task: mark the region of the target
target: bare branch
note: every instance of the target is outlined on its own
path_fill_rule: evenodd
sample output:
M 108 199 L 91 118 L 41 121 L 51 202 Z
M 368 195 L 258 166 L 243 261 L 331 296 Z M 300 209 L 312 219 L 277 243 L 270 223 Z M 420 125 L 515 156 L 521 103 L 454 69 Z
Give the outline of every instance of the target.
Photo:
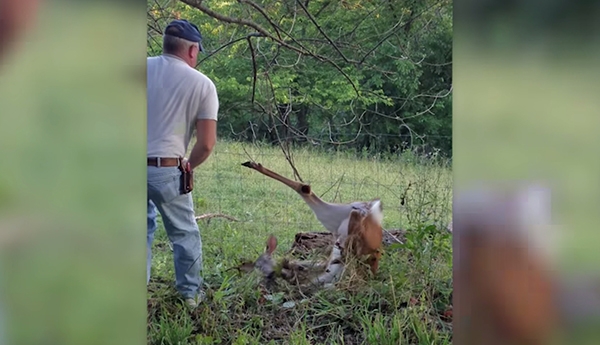
M 356 85 L 347 73 L 342 70 L 342 68 L 333 61 L 325 57 L 302 48 L 296 47 L 274 36 L 261 26 L 255 22 L 244 19 L 228 17 L 218 13 L 210 9 L 203 5 L 201 0 L 180 0 L 180 1 L 198 9 L 209 16 L 218 20 L 228 23 L 241 25 L 251 27 L 269 39 L 286 48 L 297 52 L 303 55 L 310 56 L 320 61 L 329 63 L 341 73 L 353 88 L 356 94 L 360 97 L 360 93 Z
M 258 11 L 269 23 L 272 26 L 280 40 L 282 39 L 281 35 L 279 31 L 279 26 L 275 24 L 262 8 L 257 4 L 254 2 L 250 0 L 238 0 L 238 2 L 248 4 Z
M 207 213 L 209 214 L 205 214 L 198 216 L 195 217 L 196 220 L 201 220 L 205 219 L 208 220 L 214 218 L 224 218 L 233 221 L 238 222 L 239 220 L 231 216 L 225 214 L 219 213 Z
M 314 16 L 315 18 L 319 16 L 322 12 L 323 11 L 330 5 L 331 5 L 332 1 L 329 1 L 327 2 L 316 12 Z M 305 5 L 308 6 L 308 5 L 309 4 Z
M 296 0 L 297 2 L 306 14 L 311 21 L 319 31 L 339 54 L 343 59 L 345 62 L 349 63 L 350 61 L 336 45 L 327 34 L 326 34 L 318 23 L 305 6 L 300 0 Z
M 253 46 L 250 37 L 247 37 L 247 40 L 251 54 L 252 59 L 253 75 L 252 95 L 251 99 L 251 103 L 254 103 L 255 97 L 256 86 L 257 76 L 257 68 L 255 58 L 255 54 Z
M 281 149 L 293 172 L 295 178 L 300 182 L 304 183 L 300 175 L 293 162 L 292 153 L 289 146 L 289 143 L 286 138 L 286 144 L 285 147 L 282 141 L 276 127 L 275 132 L 277 136 L 279 145 Z M 276 105 L 275 91 L 271 80 L 267 72 L 265 74 L 268 82 L 272 93 L 275 105 Z M 274 112 L 270 112 L 271 118 L 276 118 L 282 122 L 286 128 L 291 128 L 284 122 L 286 121 L 281 121 L 281 118 L 277 116 L 274 116 Z
M 400 21 L 391 29 L 389 34 L 385 35 L 377 44 L 370 49 L 368 53 L 364 55 L 362 59 L 358 63 L 359 65 L 363 63 L 369 55 L 375 51 L 379 46 L 385 42 L 399 29 L 404 28 L 409 25 L 418 18 L 431 9 L 437 6 L 443 2 L 443 0 L 435 3 L 428 7 L 416 15 L 412 17 L 406 22 L 399 27 Z
M 247 35 L 247 36 L 232 40 L 223 45 L 212 52 L 197 62 L 199 63 L 196 64 L 196 68 L 204 61 L 217 53 L 227 47 L 232 45 L 245 39 L 249 39 L 251 37 L 261 37 L 263 36 L 259 33 L 252 33 Z

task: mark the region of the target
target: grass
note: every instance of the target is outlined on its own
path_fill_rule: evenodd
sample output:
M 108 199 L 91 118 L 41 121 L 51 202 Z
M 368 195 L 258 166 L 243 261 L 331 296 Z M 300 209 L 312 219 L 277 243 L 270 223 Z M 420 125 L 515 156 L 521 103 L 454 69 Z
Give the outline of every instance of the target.
M 337 289 L 321 291 L 289 303 L 292 297 L 287 291 L 275 292 L 267 300 L 257 272 L 242 275 L 230 269 L 245 260 L 255 260 L 264 249 L 266 238 L 273 232 L 279 241 L 276 259 L 291 247 L 296 232 L 325 231 L 298 195 L 283 185 L 241 165 L 250 158 L 281 174 L 292 177 L 292 171 L 279 148 L 220 141 L 210 159 L 197 170 L 193 194 L 197 214 L 220 212 L 238 218 L 239 222 L 218 218 L 199 222 L 203 244 L 203 271 L 207 300 L 195 311 L 186 311 L 175 292 L 172 256 L 166 235 L 160 221 L 154 244 L 153 275 L 148 290 L 148 343 L 156 344 L 450 344 L 452 335 L 451 322 L 442 314 L 450 308 L 452 284 L 451 240 L 448 233 L 437 228 L 448 223 L 451 214 L 452 172 L 435 161 L 421 159 L 411 154 L 387 158 L 303 149 L 294 149 L 295 164 L 304 181 L 311 184 L 314 191 L 328 201 L 345 202 L 381 197 L 384 208 L 384 228 L 389 229 L 407 229 L 405 243 L 386 247 L 380 270 L 376 276 L 352 285 L 351 289 L 342 281 Z

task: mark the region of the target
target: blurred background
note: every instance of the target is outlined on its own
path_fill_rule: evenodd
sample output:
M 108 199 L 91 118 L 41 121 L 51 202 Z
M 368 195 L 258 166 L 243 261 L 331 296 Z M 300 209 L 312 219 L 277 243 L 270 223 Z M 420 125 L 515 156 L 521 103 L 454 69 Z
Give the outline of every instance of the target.
M 0 175 L 0 303 L 3 323 L 1 344 L 145 344 L 145 284 L 144 261 L 145 203 L 141 201 L 145 192 L 145 21 L 144 2 L 60 1 L 19 1 L 1 0 L 1 20 L 5 35 L 15 20 L 28 19 L 17 37 L 2 36 L 4 46 L 0 69 Z
M 598 326 L 600 282 L 598 246 L 600 234 L 597 230 L 600 215 L 597 211 L 600 199 L 600 162 L 595 158 L 600 142 L 597 132 L 600 124 L 597 76 L 600 70 L 595 62 L 599 51 L 598 4 L 584 1 L 480 1 L 460 0 L 455 3 L 454 71 L 456 99 L 454 104 L 453 129 L 455 194 L 464 190 L 493 188 L 496 198 L 512 189 L 521 191 L 528 184 L 540 183 L 551 190 L 551 224 L 556 233 L 556 253 L 547 267 L 556 281 L 572 286 L 579 286 L 561 296 L 565 308 L 575 312 L 570 320 L 575 320 L 576 309 L 589 314 L 578 321 L 564 343 L 594 344 L 599 342 Z M 538 254 L 523 241 L 519 244 L 539 259 Z M 495 266 L 489 266 L 489 271 L 500 270 Z M 547 237 L 554 236 L 548 228 Z
M 574 269 L 596 269 L 598 260 L 596 244 L 600 238 L 600 232 L 594 230 L 600 216 L 596 211 L 600 200 L 600 161 L 592 158 L 600 143 L 600 139 L 596 134 L 600 124 L 597 114 L 600 102 L 596 95 L 600 87 L 597 81 L 600 69 L 593 63 L 599 48 L 598 30 L 594 30 L 593 14 L 598 12 L 598 6 L 591 3 L 556 1 L 545 2 L 527 1 L 508 3 L 496 1 L 458 1 L 456 5 L 455 62 L 454 72 L 461 97 L 456 101 L 454 110 L 455 158 L 454 175 L 456 188 L 471 180 L 536 180 L 551 184 L 553 189 L 554 214 L 566 229 L 561 245 L 564 251 L 562 263 Z

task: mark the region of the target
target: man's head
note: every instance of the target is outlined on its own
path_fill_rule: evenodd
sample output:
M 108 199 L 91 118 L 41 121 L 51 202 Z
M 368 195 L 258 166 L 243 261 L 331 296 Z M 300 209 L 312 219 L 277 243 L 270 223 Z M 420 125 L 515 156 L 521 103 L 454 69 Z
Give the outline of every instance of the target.
M 192 67 L 195 67 L 199 51 L 204 51 L 201 41 L 202 41 L 202 37 L 197 26 L 185 20 L 174 20 L 165 28 L 163 40 L 163 53 L 177 56 L 181 58 Z

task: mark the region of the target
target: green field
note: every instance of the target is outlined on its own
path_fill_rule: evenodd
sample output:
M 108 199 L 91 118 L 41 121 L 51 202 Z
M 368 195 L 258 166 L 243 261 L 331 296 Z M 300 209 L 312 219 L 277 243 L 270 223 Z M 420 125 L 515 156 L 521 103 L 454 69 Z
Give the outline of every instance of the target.
M 290 299 L 286 292 L 276 293 L 265 303 L 258 273 L 241 275 L 235 270 L 227 270 L 245 260 L 254 260 L 261 254 L 268 234 L 275 234 L 279 241 L 276 259 L 291 247 L 296 232 L 324 231 L 302 199 L 285 186 L 239 164 L 252 159 L 285 176 L 293 177 L 292 171 L 279 147 L 223 142 L 219 142 L 212 157 L 196 171 L 194 197 L 197 214 L 224 213 L 239 221 L 216 218 L 199 221 L 203 244 L 203 261 L 207 300 L 194 311 L 187 311 L 175 293 L 172 255 L 166 235 L 160 221 L 154 244 L 153 275 L 148 290 L 148 343 L 154 344 L 450 344 L 452 335 L 451 322 L 441 315 L 450 307 L 452 286 L 451 238 L 447 232 L 439 229 L 448 223 L 451 215 L 452 171 L 436 160 L 426 160 L 411 154 L 372 158 L 364 155 L 293 148 L 294 162 L 304 182 L 311 184 L 313 191 L 327 201 L 344 202 L 382 198 L 384 210 L 384 228 L 389 229 L 407 229 L 405 244 L 387 246 L 378 275 L 352 284 L 352 289 L 343 288 L 344 276 L 339 288 L 320 292 L 307 296 L 289 309 L 282 304 Z M 400 202 L 407 189 L 404 205 Z

